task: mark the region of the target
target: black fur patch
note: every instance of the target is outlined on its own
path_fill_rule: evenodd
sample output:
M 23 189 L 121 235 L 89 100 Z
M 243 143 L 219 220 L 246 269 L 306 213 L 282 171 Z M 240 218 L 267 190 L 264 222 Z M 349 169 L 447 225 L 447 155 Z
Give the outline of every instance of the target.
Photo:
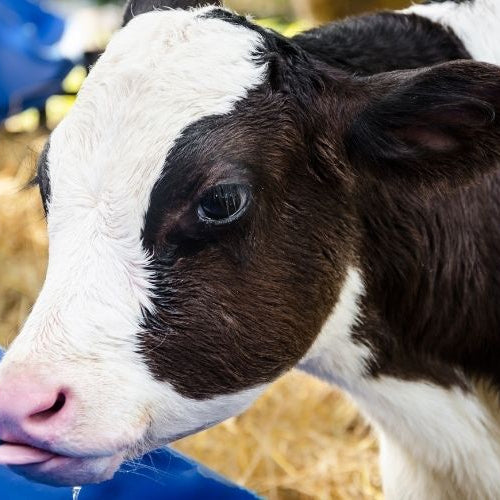
M 405 379 L 428 379 L 443 385 L 464 384 L 463 373 L 500 382 L 500 373 L 496 361 L 500 340 L 497 333 L 500 323 L 495 297 L 500 297 L 500 282 L 494 273 L 500 248 L 500 232 L 494 230 L 500 211 L 496 201 L 500 195 L 500 174 L 491 172 L 500 160 L 499 141 L 500 81 L 497 67 L 464 61 L 420 71 L 395 72 L 357 79 L 334 67 L 336 61 L 318 54 L 319 41 L 304 44 L 299 37 L 291 41 L 220 9 L 208 15 L 260 31 L 264 43 L 255 60 L 268 64 L 268 79 L 239 103 L 231 114 L 206 118 L 186 128 L 166 160 L 163 174 L 152 193 L 143 236 L 144 246 L 153 254 L 156 313 L 145 315 L 140 350 L 156 378 L 169 381 L 184 396 L 200 399 L 233 392 L 271 381 L 297 363 L 311 345 L 336 302 L 349 264 L 361 268 L 367 289 L 362 301 L 362 322 L 356 327 L 355 338 L 373 348 L 372 375 L 389 374 Z M 369 65 L 360 55 L 368 37 L 361 42 L 351 64 L 347 58 L 338 64 L 351 73 L 381 73 L 386 69 L 431 64 L 443 60 L 469 57 L 452 35 L 438 26 L 413 16 L 389 15 L 384 51 L 372 52 Z M 205 226 L 196 216 L 197 204 L 204 190 L 216 183 L 234 179 L 251 186 L 252 200 L 247 212 L 237 223 L 214 228 Z M 407 33 L 406 50 L 418 54 L 408 59 L 387 57 L 397 34 Z M 451 196 L 442 195 L 452 184 L 457 188 Z M 381 24 L 385 14 L 375 16 Z
M 491 110 L 500 111 L 500 87 L 497 67 L 471 62 L 451 63 L 424 71 L 391 73 L 365 79 L 355 79 L 313 64 L 296 72 L 297 87 L 308 92 L 290 92 L 267 82 L 255 90 L 228 115 L 206 118 L 186 129 L 167 159 L 163 176 L 154 189 L 144 231 L 144 245 L 155 255 L 151 266 L 156 284 L 155 314 L 146 314 L 140 348 L 156 378 L 169 381 L 183 395 L 199 399 L 237 391 L 272 380 L 302 359 L 336 302 L 348 265 L 360 266 L 366 281 L 363 320 L 355 335 L 374 349 L 373 374 L 388 373 L 403 378 L 425 378 L 441 384 L 463 383 L 460 372 L 500 380 L 500 373 L 479 342 L 466 341 L 472 331 L 492 346 L 500 342 L 493 333 L 500 322 L 494 301 L 480 308 L 487 295 L 500 296 L 495 275 L 487 276 L 496 245 L 500 248 L 500 233 L 475 231 L 483 226 L 478 214 L 492 225 L 499 208 L 484 191 L 499 189 L 496 175 L 479 186 L 460 187 L 451 200 L 439 193 L 447 184 L 466 185 L 471 178 L 492 170 L 499 160 L 499 126 Z M 207 227 L 196 217 L 197 202 L 206 188 L 229 179 L 251 185 L 252 203 L 244 218 L 229 226 Z M 402 129 L 386 135 L 380 157 L 376 156 L 386 120 L 399 126 L 435 108 L 441 110 L 436 129 L 430 128 L 421 147 L 436 146 L 431 134 L 456 134 L 455 118 L 464 118 L 468 126 L 459 129 L 460 147 L 445 149 L 434 160 L 417 149 L 400 147 Z M 354 157 L 350 143 L 360 123 L 367 132 Z M 428 98 L 411 100 L 412 94 Z
M 321 238 L 312 237 L 311 230 L 318 219 L 330 228 L 330 213 L 336 212 L 338 220 L 343 220 L 344 202 L 340 188 L 344 182 L 341 178 L 332 185 L 320 182 L 308 183 L 306 179 L 314 175 L 301 130 L 307 118 L 285 94 L 276 92 L 270 84 L 265 84 L 239 103 L 230 115 L 206 118 L 186 129 L 166 161 L 163 177 L 154 188 L 144 230 L 144 244 L 155 256 L 152 265 L 156 286 L 156 314 L 146 316 L 141 350 L 154 374 L 160 379 L 169 381 L 183 395 L 202 399 L 219 394 L 230 393 L 273 380 L 291 367 L 304 355 L 326 317 L 338 292 L 339 277 L 321 271 L 325 262 L 338 261 L 339 273 L 347 257 L 349 235 L 340 235 L 334 226 L 328 233 L 344 243 L 336 249 L 324 249 Z M 245 216 L 236 223 L 220 227 L 208 227 L 197 219 L 196 208 L 201 194 L 207 187 L 227 179 L 251 185 L 252 202 Z M 304 297 L 315 306 L 304 309 Z M 304 204 L 315 208 L 304 213 Z M 288 231 L 288 224 L 292 224 L 296 231 Z
M 470 56 L 456 35 L 439 24 L 417 15 L 405 15 L 388 12 L 383 12 L 351 18 L 327 25 L 295 36 L 292 40 L 310 54 L 331 65 L 359 75 L 367 75 L 400 69 L 412 69 L 458 59 L 469 59 Z
M 450 159 L 461 158 L 461 168 L 456 167 L 458 184 L 466 177 L 475 176 L 482 161 L 489 166 L 496 154 L 495 136 L 489 137 L 484 133 L 498 126 L 496 111 L 500 108 L 500 85 L 492 79 L 492 67 L 486 65 L 484 69 L 473 63 L 459 63 L 449 63 L 423 70 L 406 73 L 408 78 L 398 79 L 394 86 L 393 74 L 380 76 L 379 81 L 388 92 L 382 97 L 372 101 L 355 120 L 348 133 L 346 146 L 352 163 L 363 165 L 368 161 L 372 170 L 377 170 L 377 178 L 384 179 L 386 175 L 392 179 L 402 175 L 406 182 L 411 179 L 416 183 L 426 181 L 428 173 L 434 184 L 441 176 L 446 179 L 454 166 L 448 163 Z M 469 164 L 472 169 L 468 174 L 464 167 Z M 471 68 L 477 69 L 475 75 Z

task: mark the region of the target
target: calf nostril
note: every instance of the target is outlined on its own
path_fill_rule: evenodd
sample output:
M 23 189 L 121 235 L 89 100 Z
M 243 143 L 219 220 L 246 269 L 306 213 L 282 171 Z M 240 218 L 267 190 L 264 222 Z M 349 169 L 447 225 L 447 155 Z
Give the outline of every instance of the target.
M 56 413 L 58 412 L 62 409 L 66 402 L 66 396 L 63 392 L 59 392 L 55 402 L 51 409 L 48 411 L 52 411 L 52 413 Z
M 51 406 L 41 411 L 37 412 L 33 414 L 28 417 L 32 420 L 39 421 L 46 420 L 61 411 L 66 403 L 66 396 L 63 392 L 59 392 L 55 400 Z

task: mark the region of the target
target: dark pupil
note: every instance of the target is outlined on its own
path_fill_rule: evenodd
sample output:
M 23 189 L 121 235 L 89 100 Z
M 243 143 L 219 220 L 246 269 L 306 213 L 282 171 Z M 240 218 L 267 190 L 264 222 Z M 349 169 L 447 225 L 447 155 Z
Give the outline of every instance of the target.
M 221 185 L 213 187 L 202 199 L 200 204 L 205 216 L 211 219 L 218 220 L 223 220 L 235 214 L 240 208 L 242 204 L 242 195 L 240 187 L 239 185 Z

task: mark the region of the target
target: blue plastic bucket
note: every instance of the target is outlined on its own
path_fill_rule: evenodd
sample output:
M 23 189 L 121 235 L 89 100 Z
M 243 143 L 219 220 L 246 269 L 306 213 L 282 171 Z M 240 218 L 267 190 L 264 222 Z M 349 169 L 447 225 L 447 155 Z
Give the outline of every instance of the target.
M 36 1 L 24 0 L 0 0 L 0 120 L 29 107 L 42 108 L 47 98 L 54 94 L 61 92 L 61 83 L 73 66 L 73 62 L 58 55 L 56 47 L 64 29 L 64 20 L 42 8 Z

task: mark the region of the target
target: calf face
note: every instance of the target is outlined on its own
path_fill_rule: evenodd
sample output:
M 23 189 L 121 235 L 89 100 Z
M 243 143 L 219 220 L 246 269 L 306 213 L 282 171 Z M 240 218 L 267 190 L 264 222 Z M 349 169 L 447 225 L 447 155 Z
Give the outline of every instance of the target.
M 0 445 L 0 461 L 17 466 L 20 473 L 44 482 L 71 484 L 99 481 L 111 476 L 122 461 L 243 411 L 268 384 L 297 363 L 309 349 L 339 297 L 350 266 L 358 266 L 358 198 L 381 179 L 426 190 L 437 181 L 471 177 L 475 172 L 494 167 L 498 134 L 495 112 L 499 103 L 498 69 L 484 65 L 459 63 L 415 73 L 395 73 L 358 81 L 312 60 L 293 44 L 221 9 L 205 8 L 199 10 L 151 12 L 138 16 L 115 36 L 87 79 L 71 112 L 52 134 L 39 164 L 39 178 L 48 224 L 50 252 L 46 281 L 29 319 L 0 367 L 0 438 L 9 444 Z

